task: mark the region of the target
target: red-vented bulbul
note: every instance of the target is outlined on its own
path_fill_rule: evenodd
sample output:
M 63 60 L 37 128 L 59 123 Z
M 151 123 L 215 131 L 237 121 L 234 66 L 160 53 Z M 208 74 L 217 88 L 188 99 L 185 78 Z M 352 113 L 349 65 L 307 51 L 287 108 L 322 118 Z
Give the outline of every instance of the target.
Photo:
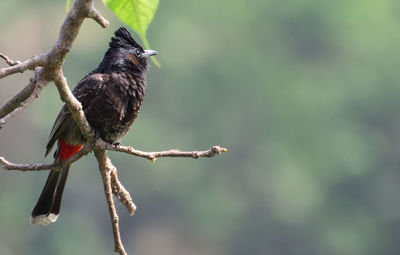
M 73 90 L 73 94 L 81 103 L 87 120 L 98 136 L 108 143 L 117 143 L 126 134 L 136 118 L 144 97 L 146 84 L 147 58 L 158 53 L 152 50 L 145 50 L 133 40 L 129 32 L 124 28 L 119 28 L 110 42 L 109 48 L 99 66 L 82 79 Z M 53 146 L 57 141 L 57 149 L 54 154 L 55 162 L 68 159 L 83 148 L 85 141 L 68 108 L 64 105 L 55 121 L 49 136 L 46 155 L 50 152 Z M 46 225 L 56 221 L 60 211 L 61 201 L 70 166 L 68 166 L 58 171 L 51 171 L 31 216 L 31 224 L 35 225 L 40 224 Z

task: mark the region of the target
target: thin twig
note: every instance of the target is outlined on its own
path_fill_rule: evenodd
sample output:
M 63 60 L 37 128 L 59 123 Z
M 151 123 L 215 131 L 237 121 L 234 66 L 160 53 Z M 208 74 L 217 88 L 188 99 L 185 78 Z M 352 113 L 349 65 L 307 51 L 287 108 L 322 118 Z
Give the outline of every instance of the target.
M 13 66 L 18 64 L 21 62 L 19 61 L 14 61 L 9 58 L 9 57 L 4 54 L 0 52 L 0 57 L 4 59 L 9 66 Z
M 41 55 L 32 57 L 32 58 L 25 61 L 9 67 L 0 69 L 0 79 L 12 74 L 19 72 L 21 73 L 27 70 L 33 70 L 35 67 L 40 66 L 44 66 L 46 63 L 46 59 L 44 55 L 43 54 Z
M 88 13 L 88 17 L 93 19 L 94 20 L 101 26 L 104 28 L 107 28 L 109 26 L 109 22 L 99 13 L 97 9 L 96 10 L 92 4 L 91 8 Z
M 131 216 L 134 215 L 135 212 L 137 208 L 135 204 L 134 204 L 130 194 L 124 187 L 120 182 L 117 175 L 117 170 L 115 167 L 111 173 L 111 179 L 112 189 L 113 193 L 117 198 L 126 208 L 129 212 Z
M 174 149 L 169 150 L 165 151 L 153 152 L 145 152 L 137 150 L 130 146 L 116 146 L 109 144 L 103 144 L 104 148 L 111 151 L 117 151 L 122 152 L 141 157 L 148 159 L 154 162 L 157 158 L 166 157 L 184 157 L 196 159 L 203 157 L 212 157 L 227 151 L 227 149 L 219 146 L 218 145 L 214 146 L 208 150 L 200 151 L 182 151 Z

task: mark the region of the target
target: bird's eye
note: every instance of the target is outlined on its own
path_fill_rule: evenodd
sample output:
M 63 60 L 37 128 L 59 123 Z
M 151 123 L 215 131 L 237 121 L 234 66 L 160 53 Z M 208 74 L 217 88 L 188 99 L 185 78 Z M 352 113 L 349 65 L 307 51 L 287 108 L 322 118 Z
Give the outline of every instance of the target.
M 140 56 L 141 54 L 141 52 L 138 48 L 136 51 L 135 49 L 135 54 L 136 56 Z

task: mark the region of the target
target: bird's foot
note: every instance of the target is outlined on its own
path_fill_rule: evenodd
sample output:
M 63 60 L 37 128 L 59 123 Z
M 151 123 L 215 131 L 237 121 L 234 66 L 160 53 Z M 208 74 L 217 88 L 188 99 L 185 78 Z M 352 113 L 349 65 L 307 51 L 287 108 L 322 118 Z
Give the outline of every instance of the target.
M 115 147 L 119 147 L 120 146 L 120 142 L 115 142 L 111 144 Z

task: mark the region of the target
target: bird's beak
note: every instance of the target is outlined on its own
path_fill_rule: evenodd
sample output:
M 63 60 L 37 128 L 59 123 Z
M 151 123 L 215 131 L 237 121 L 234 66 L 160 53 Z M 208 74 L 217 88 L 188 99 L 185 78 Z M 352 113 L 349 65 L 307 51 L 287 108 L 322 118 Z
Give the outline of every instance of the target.
M 159 54 L 158 53 L 157 51 L 151 50 L 145 50 L 143 55 L 146 59 L 147 58 L 151 56 Z

